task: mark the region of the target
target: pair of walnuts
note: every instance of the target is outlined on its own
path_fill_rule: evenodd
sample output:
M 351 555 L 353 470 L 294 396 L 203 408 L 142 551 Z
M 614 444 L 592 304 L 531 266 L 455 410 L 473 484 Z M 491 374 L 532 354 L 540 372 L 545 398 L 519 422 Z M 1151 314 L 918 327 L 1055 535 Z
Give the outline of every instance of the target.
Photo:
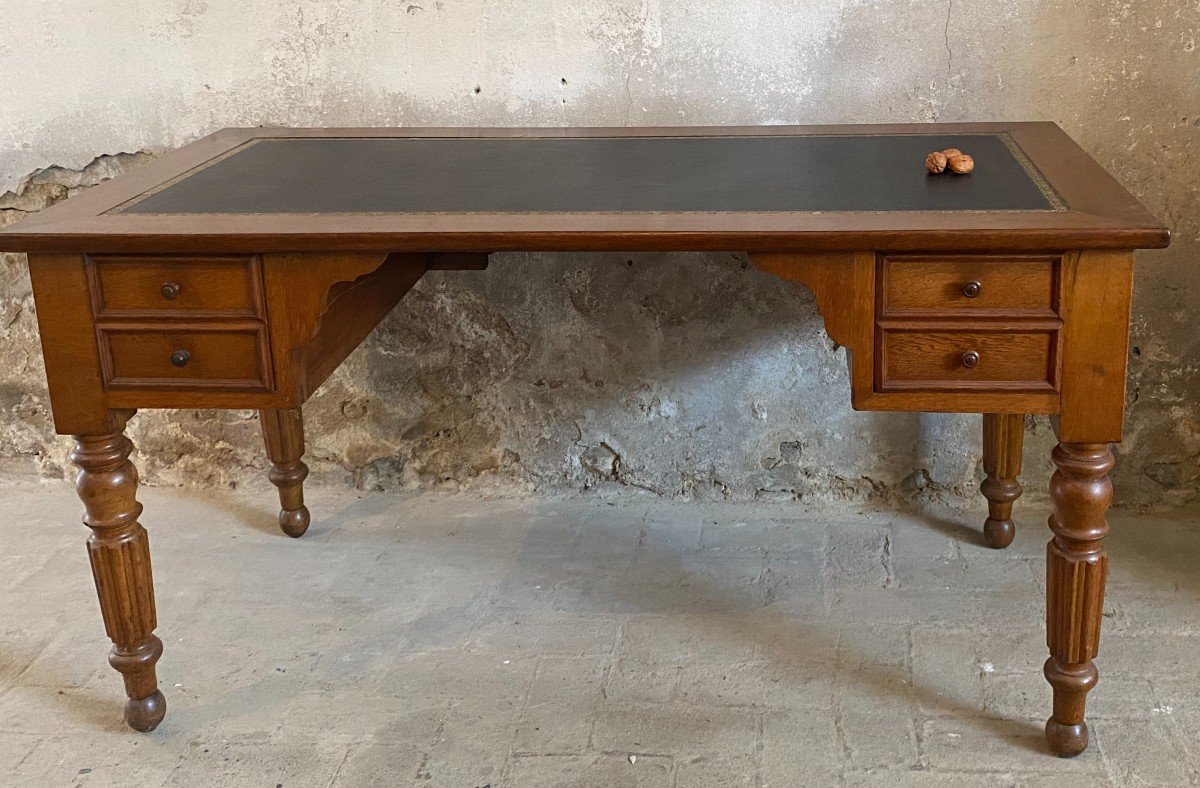
M 974 159 L 955 147 L 941 151 L 930 153 L 926 160 L 926 168 L 930 174 L 940 174 L 947 170 L 960 175 L 972 173 L 974 166 Z

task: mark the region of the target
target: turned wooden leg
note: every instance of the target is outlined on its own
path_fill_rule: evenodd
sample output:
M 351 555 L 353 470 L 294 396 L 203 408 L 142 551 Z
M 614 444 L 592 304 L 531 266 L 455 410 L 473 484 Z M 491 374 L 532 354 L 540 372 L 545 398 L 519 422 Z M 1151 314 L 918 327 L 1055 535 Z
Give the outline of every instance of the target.
M 1000 549 L 1009 546 L 1015 537 L 1015 524 L 1012 518 L 1013 503 L 1022 495 L 1022 488 L 1017 478 L 1020 474 L 1024 428 L 1024 416 L 1019 414 L 984 414 L 983 419 L 983 460 L 986 477 L 979 488 L 988 501 L 989 514 L 984 525 L 985 540 L 989 547 Z
M 163 720 L 166 710 L 165 698 L 158 689 L 155 666 L 162 652 L 162 643 L 153 633 L 157 624 L 147 532 L 137 521 L 143 507 L 136 500 L 137 470 L 129 460 L 132 444 L 121 431 L 108 434 L 76 436 L 72 459 L 79 468 L 75 486 L 85 507 L 84 523 L 92 530 L 87 547 L 107 634 L 114 644 L 109 657 L 110 664 L 123 675 L 127 697 L 123 716 L 131 728 L 145 732 L 153 730 Z
M 304 436 L 301 409 L 280 410 L 260 410 L 260 418 L 268 456 L 272 464 L 269 478 L 279 491 L 281 510 L 279 514 L 279 525 L 284 533 L 294 538 L 299 537 L 305 533 L 310 523 L 310 514 L 303 500 L 303 483 L 308 474 L 308 468 L 301 459 L 304 452 Z
M 1102 541 L 1109 529 L 1104 517 L 1112 498 L 1112 486 L 1108 474 L 1115 462 L 1107 444 L 1060 443 L 1052 454 L 1057 469 L 1049 486 L 1054 510 L 1048 522 L 1054 535 L 1047 548 L 1047 641 L 1051 657 L 1045 663 L 1044 674 L 1053 688 L 1053 713 L 1046 725 L 1046 734 L 1053 753 L 1067 758 L 1085 751 L 1088 741 L 1088 730 L 1084 718 L 1086 695 L 1097 683 L 1098 673 L 1092 661 L 1098 651 L 1108 559 Z

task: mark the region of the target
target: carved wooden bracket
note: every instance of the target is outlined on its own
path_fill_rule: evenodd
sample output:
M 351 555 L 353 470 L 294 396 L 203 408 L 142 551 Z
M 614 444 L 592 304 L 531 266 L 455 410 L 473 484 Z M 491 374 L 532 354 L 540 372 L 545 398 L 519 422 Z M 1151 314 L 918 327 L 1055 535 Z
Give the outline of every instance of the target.
M 428 269 L 425 254 L 387 254 L 375 252 L 309 253 L 265 255 L 263 259 L 268 318 L 276 375 L 283 404 L 298 407 L 366 337 Z
M 812 290 L 829 336 L 848 351 L 854 408 L 863 408 L 873 389 L 873 356 L 875 256 L 873 252 L 851 252 L 814 253 L 768 253 L 752 254 L 750 260 L 757 268 L 787 281 L 799 282 Z

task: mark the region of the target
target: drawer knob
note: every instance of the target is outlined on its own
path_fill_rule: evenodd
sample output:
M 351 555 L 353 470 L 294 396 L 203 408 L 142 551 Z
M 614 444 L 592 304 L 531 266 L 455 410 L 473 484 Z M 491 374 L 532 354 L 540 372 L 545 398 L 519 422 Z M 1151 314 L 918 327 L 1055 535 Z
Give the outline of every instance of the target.
M 967 351 L 962 354 L 961 359 L 962 366 L 968 369 L 973 369 L 978 366 L 981 359 L 980 354 L 975 351 Z
M 961 288 L 963 295 L 967 298 L 975 298 L 979 296 L 981 292 L 981 284 L 978 280 L 965 283 Z
M 163 284 L 160 289 L 160 292 L 163 298 L 167 300 L 174 300 L 180 295 L 181 287 L 178 283 L 170 282 Z
M 186 350 L 175 350 L 171 355 L 170 360 L 175 367 L 182 368 L 188 364 L 190 360 L 190 353 Z

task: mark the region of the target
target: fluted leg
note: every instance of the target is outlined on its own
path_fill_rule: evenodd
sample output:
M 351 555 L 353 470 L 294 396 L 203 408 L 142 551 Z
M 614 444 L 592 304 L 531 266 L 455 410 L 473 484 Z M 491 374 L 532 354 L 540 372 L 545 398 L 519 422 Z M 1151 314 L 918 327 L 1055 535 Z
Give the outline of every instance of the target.
M 988 501 L 989 515 L 985 521 L 984 532 L 986 543 L 993 548 L 1005 548 L 1011 544 L 1015 536 L 1015 524 L 1012 518 L 1012 506 L 1022 493 L 1022 488 L 1018 480 L 1021 468 L 1024 427 L 1024 416 L 1019 414 L 984 414 L 983 419 L 983 460 L 986 477 L 979 488 Z
M 132 444 L 121 430 L 110 434 L 77 436 L 72 459 L 79 468 L 75 486 L 85 507 L 84 523 L 92 530 L 87 546 L 106 631 L 114 644 L 108 662 L 123 675 L 128 700 L 124 710 L 125 721 L 137 731 L 151 731 L 163 720 L 166 710 L 165 698 L 158 689 L 155 666 L 162 652 L 162 643 L 153 633 L 157 624 L 147 532 L 137 521 L 143 507 L 136 500 L 137 470 L 129 460 Z
M 1108 559 L 1102 541 L 1109 529 L 1104 517 L 1112 498 L 1112 486 L 1108 474 L 1115 462 L 1107 444 L 1059 443 L 1052 455 L 1057 469 L 1049 484 L 1054 510 L 1048 522 L 1054 535 L 1047 548 L 1047 640 L 1050 656 L 1044 667 L 1045 676 L 1053 688 L 1053 713 L 1045 728 L 1052 752 L 1065 758 L 1077 755 L 1087 749 L 1088 731 L 1084 718 L 1086 695 L 1097 683 L 1098 675 L 1093 660 L 1098 651 Z
M 272 464 L 269 478 L 279 491 L 281 510 L 279 514 L 279 525 L 284 533 L 294 538 L 301 537 L 310 525 L 310 513 L 303 501 L 303 483 L 308 474 L 308 468 L 302 460 L 304 449 L 304 438 L 302 414 L 300 409 L 260 410 L 260 419 L 268 456 Z

